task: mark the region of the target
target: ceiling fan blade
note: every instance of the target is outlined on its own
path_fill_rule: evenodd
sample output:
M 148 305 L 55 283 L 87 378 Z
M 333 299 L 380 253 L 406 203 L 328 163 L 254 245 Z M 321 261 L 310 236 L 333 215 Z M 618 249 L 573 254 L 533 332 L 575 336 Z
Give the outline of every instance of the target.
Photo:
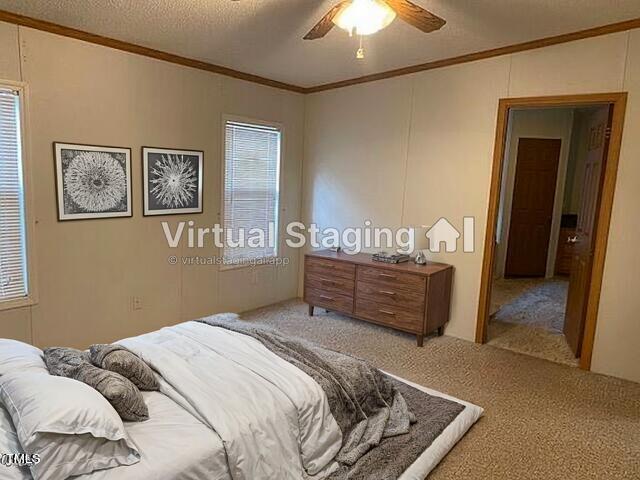
M 384 0 L 396 13 L 401 19 L 413 26 L 426 33 L 429 33 L 440 29 L 446 24 L 445 20 L 420 7 L 407 0 Z
M 304 36 L 304 40 L 311 40 L 318 39 L 323 37 L 332 29 L 334 25 L 333 21 L 332 21 L 341 10 L 344 7 L 349 3 L 349 0 L 345 0 L 336 5 Z

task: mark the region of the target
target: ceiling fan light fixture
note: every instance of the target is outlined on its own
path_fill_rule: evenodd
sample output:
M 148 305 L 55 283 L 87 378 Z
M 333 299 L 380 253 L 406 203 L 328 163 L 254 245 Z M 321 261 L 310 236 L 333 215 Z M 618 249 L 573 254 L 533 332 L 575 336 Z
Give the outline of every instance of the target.
M 392 9 L 383 0 L 353 0 L 349 5 L 344 8 L 337 14 L 333 20 L 334 24 L 351 34 L 364 35 L 369 35 L 378 32 L 392 23 L 396 16 L 396 12 Z

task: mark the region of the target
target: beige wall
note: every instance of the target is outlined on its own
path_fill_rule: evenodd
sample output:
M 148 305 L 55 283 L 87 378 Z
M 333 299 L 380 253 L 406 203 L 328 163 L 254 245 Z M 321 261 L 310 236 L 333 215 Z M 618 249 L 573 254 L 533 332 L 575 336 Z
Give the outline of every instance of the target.
M 282 222 L 299 218 L 301 164 L 303 151 L 304 97 L 297 95 L 21 27 L 0 23 L 0 78 L 25 81 L 30 89 L 30 127 L 26 133 L 30 142 L 34 200 L 36 256 L 33 260 L 40 302 L 34 307 L 0 312 L 0 336 L 31 340 L 39 346 L 57 345 L 84 346 L 96 342 L 109 341 L 223 310 L 240 311 L 297 296 L 298 252 L 284 250 L 293 264 L 285 268 L 265 267 L 219 272 L 217 267 L 168 265 L 167 257 L 175 253 L 166 244 L 160 221 L 194 220 L 198 225 L 211 226 L 218 221 L 221 191 L 221 115 L 232 114 L 284 123 L 284 151 L 282 169 Z M 56 141 L 132 147 L 133 218 L 67 222 L 57 222 L 54 168 L 51 144 Z M 141 146 L 153 146 L 205 150 L 204 181 L 204 215 L 142 218 L 141 177 Z M 131 296 L 140 296 L 143 309 L 132 310 Z M 183 248 L 179 254 L 204 254 Z M 207 250 L 205 256 L 217 253 Z
M 636 214 L 640 189 L 640 109 L 640 30 L 634 30 L 629 35 L 629 45 L 627 66 L 621 89 L 629 92 L 629 96 L 615 196 L 604 276 L 593 362 L 594 370 L 600 372 L 640 381 L 640 349 L 637 344 L 640 337 L 640 298 L 638 291 L 640 268 L 640 251 L 637 240 L 640 236 L 640 217 Z
M 303 97 L 296 95 L 0 22 L 0 78 L 25 81 L 30 86 L 30 136 L 37 246 L 34 264 L 39 290 L 39 303 L 33 307 L 0 312 L 0 335 L 32 341 L 41 346 L 55 344 L 81 346 L 131 335 L 215 311 L 243 310 L 296 295 L 299 263 L 295 252 L 286 251 L 293 264 L 287 269 L 220 271 L 203 267 L 171 267 L 165 262 L 169 254 L 157 219 L 141 217 L 140 148 L 143 144 L 205 150 L 205 213 L 191 218 L 208 225 L 216 221 L 220 201 L 220 119 L 223 112 L 282 122 L 285 126 L 285 150 L 283 170 L 283 221 L 298 218 L 304 133 L 303 218 L 327 226 L 357 225 L 366 219 L 389 227 L 432 222 L 445 215 L 460 227 L 464 216 L 476 216 L 476 253 L 435 254 L 432 258 L 456 265 L 452 318 L 447 333 L 470 340 L 474 337 L 482 251 L 498 98 L 626 90 L 630 93 L 592 370 L 640 381 L 639 321 L 640 300 L 636 294 L 640 259 L 634 240 L 640 235 L 640 219 L 633 214 L 640 185 L 640 140 L 633 132 L 640 130 L 640 31 L 621 33 Z M 57 223 L 51 142 L 62 141 L 127 146 L 132 148 L 134 218 Z M 131 296 L 142 296 L 143 310 L 131 310 Z M 186 217 L 169 217 L 172 222 Z
M 574 113 L 572 109 L 550 108 L 550 109 L 516 110 L 511 112 L 509 120 L 509 129 L 505 157 L 503 180 L 502 184 L 498 226 L 495 266 L 495 274 L 496 278 L 502 278 L 504 274 L 509 237 L 510 220 L 517 163 L 518 143 L 520 138 L 535 138 L 558 139 L 562 141 L 558 169 L 551 229 L 547 259 L 546 277 L 554 276 L 555 262 L 562 211 L 565 184 L 570 148 Z
M 303 220 L 343 226 L 369 217 L 392 226 L 413 223 L 431 223 L 444 215 L 460 228 L 463 215 L 476 217 L 476 253 L 433 254 L 433 259 L 453 263 L 456 268 L 451 321 L 447 327 L 447 334 L 474 340 L 483 246 L 498 101 L 503 97 L 605 92 L 629 90 L 630 98 L 614 208 L 592 367 L 594 371 L 640 381 L 640 349 L 636 346 L 640 336 L 640 298 L 637 294 L 640 268 L 640 252 L 634 243 L 640 232 L 640 219 L 634 213 L 640 189 L 640 138 L 636 133 L 640 128 L 640 31 L 636 30 L 421 73 L 307 96 L 306 117 Z

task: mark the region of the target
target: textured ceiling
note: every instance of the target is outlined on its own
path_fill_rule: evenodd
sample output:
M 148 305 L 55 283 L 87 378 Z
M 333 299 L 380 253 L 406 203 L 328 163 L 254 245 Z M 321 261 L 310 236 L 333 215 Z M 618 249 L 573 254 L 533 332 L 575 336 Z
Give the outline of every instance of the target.
M 442 30 L 431 34 L 424 34 L 397 19 L 385 30 L 365 39 L 366 59 L 355 60 L 357 40 L 336 27 L 323 39 L 305 42 L 301 37 L 339 0 L 4 0 L 0 0 L 0 9 L 21 14 L 160 50 L 305 87 L 316 85 L 522 42 L 640 17 L 640 0 L 412 0 L 448 21 Z

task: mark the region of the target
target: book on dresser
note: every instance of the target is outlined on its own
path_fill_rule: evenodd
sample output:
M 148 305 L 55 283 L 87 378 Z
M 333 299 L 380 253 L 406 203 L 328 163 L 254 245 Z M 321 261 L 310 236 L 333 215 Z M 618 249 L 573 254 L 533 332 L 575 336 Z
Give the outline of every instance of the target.
M 424 336 L 436 331 L 441 335 L 449 317 L 453 270 L 451 265 L 429 262 L 425 265 L 417 265 L 412 262 L 393 264 L 373 261 L 372 255 L 362 253 L 352 254 L 323 250 L 306 254 L 304 270 L 304 300 L 309 306 L 309 314 L 313 316 L 315 307 L 320 307 L 366 321 L 415 334 L 418 346 L 422 347 Z

